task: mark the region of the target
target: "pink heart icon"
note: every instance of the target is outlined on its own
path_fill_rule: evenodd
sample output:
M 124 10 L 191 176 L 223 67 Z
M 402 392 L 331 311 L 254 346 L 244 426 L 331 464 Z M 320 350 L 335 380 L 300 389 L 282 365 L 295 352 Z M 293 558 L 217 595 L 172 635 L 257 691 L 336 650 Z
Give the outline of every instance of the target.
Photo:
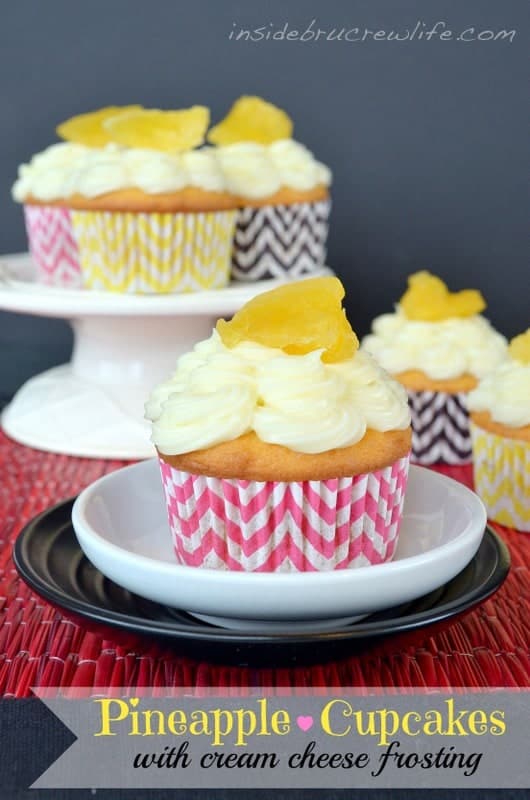
M 296 720 L 297 725 L 302 731 L 306 732 L 313 726 L 314 720 L 312 716 L 298 716 Z

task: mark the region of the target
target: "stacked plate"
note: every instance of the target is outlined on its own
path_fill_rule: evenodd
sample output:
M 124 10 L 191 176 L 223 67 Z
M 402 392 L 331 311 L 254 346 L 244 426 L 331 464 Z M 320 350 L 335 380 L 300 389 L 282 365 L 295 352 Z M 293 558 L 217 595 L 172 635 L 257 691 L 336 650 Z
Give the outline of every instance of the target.
M 196 655 L 206 653 L 208 660 L 247 662 L 301 657 L 322 660 L 371 639 L 451 619 L 485 599 L 501 585 L 509 569 L 509 554 L 504 544 L 486 525 L 486 514 L 480 499 L 466 487 L 436 472 L 413 466 L 411 470 L 398 549 L 393 562 L 359 569 L 305 573 L 247 573 L 193 568 L 178 564 L 173 553 L 157 463 L 153 460 L 122 469 L 96 481 L 76 499 L 47 511 L 27 526 L 15 545 L 15 562 L 23 578 L 48 601 L 96 623 L 121 627 L 129 631 L 178 640 Z

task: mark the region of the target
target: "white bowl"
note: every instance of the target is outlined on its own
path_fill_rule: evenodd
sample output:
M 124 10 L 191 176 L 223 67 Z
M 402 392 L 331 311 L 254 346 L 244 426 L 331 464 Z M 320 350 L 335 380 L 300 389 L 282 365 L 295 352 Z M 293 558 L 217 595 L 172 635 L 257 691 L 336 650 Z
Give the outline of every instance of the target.
M 290 621 L 333 621 L 338 617 L 351 619 L 412 600 L 439 587 L 459 573 L 471 561 L 479 546 L 486 526 L 486 512 L 480 499 L 463 485 L 435 472 L 416 466 L 411 467 L 398 548 L 393 562 L 348 570 L 300 573 L 249 573 L 188 567 L 177 563 L 173 552 L 158 464 L 152 460 L 122 469 L 100 479 L 83 491 L 74 504 L 72 521 L 80 546 L 90 561 L 105 575 L 118 584 L 145 598 L 207 617 L 209 621 L 233 627 L 248 626 L 247 620 L 275 623 Z

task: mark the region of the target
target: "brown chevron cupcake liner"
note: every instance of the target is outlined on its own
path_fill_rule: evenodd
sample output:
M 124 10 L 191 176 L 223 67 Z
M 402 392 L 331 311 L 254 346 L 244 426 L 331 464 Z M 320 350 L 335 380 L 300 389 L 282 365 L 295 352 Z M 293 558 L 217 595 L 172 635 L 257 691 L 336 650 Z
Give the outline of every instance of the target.
M 257 208 L 247 207 L 240 210 L 236 221 L 232 257 L 232 277 L 237 280 L 252 281 L 290 277 L 297 278 L 312 274 L 325 265 L 330 200 L 294 204 L 265 206 Z
M 408 390 L 412 422 L 412 461 L 424 465 L 440 463 L 453 465 L 466 464 L 472 461 L 471 439 L 466 397 L 465 393 L 450 394 L 441 392 Z

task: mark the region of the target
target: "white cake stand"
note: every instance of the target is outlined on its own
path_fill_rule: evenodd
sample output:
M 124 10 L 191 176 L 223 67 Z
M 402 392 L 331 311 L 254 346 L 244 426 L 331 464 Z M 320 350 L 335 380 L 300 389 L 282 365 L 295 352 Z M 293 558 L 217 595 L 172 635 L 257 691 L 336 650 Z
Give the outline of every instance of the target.
M 48 370 L 25 383 L 2 414 L 2 427 L 10 437 L 26 445 L 48 451 L 83 457 L 126 459 L 151 458 L 155 451 L 149 440 L 149 428 L 143 417 L 143 407 L 150 390 L 174 370 L 177 358 L 200 340 L 208 337 L 217 318 L 224 315 L 231 315 L 245 302 L 260 292 L 278 285 L 282 281 L 270 280 L 246 284 L 233 284 L 225 289 L 188 294 L 140 296 L 49 287 L 36 283 L 33 264 L 28 253 L 0 257 L 0 308 L 8 311 L 69 320 L 74 332 L 74 346 L 71 360 L 68 364 Z

